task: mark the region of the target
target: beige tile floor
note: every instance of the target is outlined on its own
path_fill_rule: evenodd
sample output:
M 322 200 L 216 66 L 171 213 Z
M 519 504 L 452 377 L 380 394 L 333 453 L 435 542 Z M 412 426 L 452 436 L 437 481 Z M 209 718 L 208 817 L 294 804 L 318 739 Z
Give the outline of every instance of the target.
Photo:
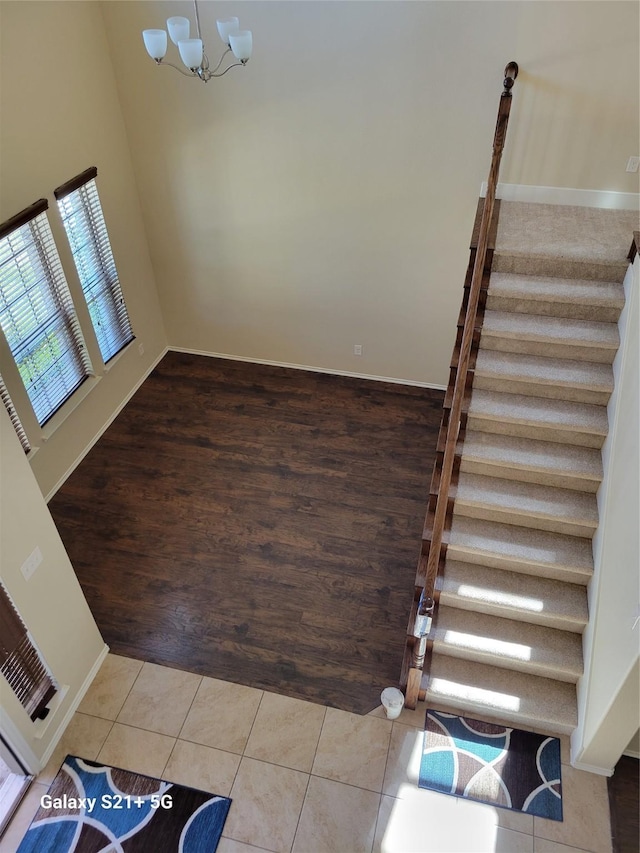
M 419 789 L 417 780 L 424 710 L 404 711 L 398 721 L 387 721 L 381 708 L 364 717 L 278 695 L 117 656 L 109 655 L 46 768 L 38 777 L 0 843 L 0 853 L 13 853 L 65 755 L 69 753 L 232 797 L 233 801 L 218 850 L 222 853 L 249 853 L 267 850 L 300 853 L 484 853 L 585 853 L 612 853 L 606 778 L 575 770 L 568 764 L 567 743 L 563 740 L 563 791 L 565 821 L 558 823 Z

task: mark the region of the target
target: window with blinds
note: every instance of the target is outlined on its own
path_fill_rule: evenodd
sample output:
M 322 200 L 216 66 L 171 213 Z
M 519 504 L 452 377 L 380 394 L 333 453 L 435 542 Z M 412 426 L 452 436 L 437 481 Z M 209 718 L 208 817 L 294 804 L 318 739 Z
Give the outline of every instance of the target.
M 9 415 L 14 428 L 23 448 L 26 453 L 30 453 L 31 447 L 28 438 L 17 413 L 3 379 L 0 374 L 0 397 Z
M 46 707 L 58 690 L 53 678 L 32 641 L 23 622 L 4 587 L 0 583 L 0 673 L 4 677 L 32 720 L 44 718 L 47 712 Z
M 69 291 L 46 215 L 48 203 L 43 199 L 0 226 L 0 324 L 25 386 L 38 421 L 42 426 L 92 372 Z
M 122 292 L 96 186 L 97 169 L 93 166 L 54 191 L 68 238 L 103 360 L 106 363 L 134 338 Z

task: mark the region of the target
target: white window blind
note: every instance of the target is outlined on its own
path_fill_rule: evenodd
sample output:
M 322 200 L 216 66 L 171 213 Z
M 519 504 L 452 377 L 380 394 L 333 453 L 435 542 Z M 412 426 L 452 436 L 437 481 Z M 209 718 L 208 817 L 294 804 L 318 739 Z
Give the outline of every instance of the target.
M 0 374 L 0 397 L 10 417 L 11 421 L 26 454 L 32 449 L 31 448 L 28 438 L 17 413 L 3 379 Z
M 46 215 L 47 201 L 43 199 L 0 226 L 0 324 L 24 383 L 38 422 L 43 425 L 91 373 L 91 365 L 87 355 L 68 287 Z
M 23 622 L 5 588 L 0 583 L 0 671 L 32 720 L 43 718 L 47 715 L 46 707 L 58 690 L 55 682 L 43 659 L 34 644 Z
M 95 181 L 97 170 L 94 166 L 54 191 L 68 238 L 103 360 L 106 363 L 134 338 L 120 284 Z

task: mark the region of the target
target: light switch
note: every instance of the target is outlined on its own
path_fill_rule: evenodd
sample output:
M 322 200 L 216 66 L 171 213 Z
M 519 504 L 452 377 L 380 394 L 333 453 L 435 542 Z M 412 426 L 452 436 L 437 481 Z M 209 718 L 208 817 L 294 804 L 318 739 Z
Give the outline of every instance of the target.
M 41 563 L 43 558 L 40 548 L 36 547 L 22 565 L 21 570 L 24 578 L 28 581 Z

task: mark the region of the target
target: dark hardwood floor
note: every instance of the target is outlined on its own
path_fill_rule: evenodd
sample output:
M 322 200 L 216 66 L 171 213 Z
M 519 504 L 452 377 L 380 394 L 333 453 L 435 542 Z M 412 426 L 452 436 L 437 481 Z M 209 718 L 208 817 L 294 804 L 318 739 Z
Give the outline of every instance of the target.
M 381 688 L 397 683 L 442 404 L 443 392 L 170 352 L 51 501 L 49 506 L 101 632 L 113 652 L 363 713 L 378 705 Z
M 614 853 L 637 853 L 640 849 L 640 823 L 639 819 L 640 801 L 639 763 L 638 759 L 623 755 L 618 762 L 613 775 L 608 780 L 613 849 Z

